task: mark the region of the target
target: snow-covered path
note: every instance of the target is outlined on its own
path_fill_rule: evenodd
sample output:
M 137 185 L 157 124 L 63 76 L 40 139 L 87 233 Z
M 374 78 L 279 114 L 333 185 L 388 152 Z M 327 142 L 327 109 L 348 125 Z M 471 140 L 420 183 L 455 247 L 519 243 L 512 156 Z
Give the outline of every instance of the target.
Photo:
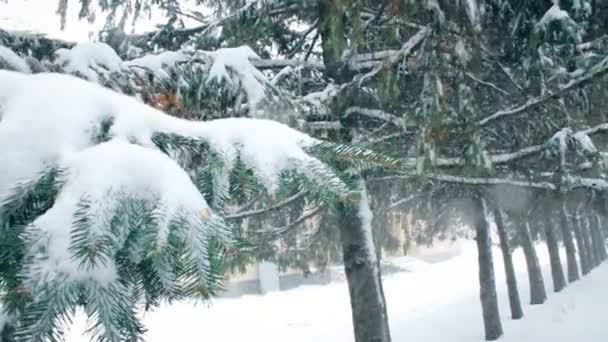
M 240 342 L 349 342 L 353 340 L 347 289 L 344 283 L 335 283 L 327 286 L 312 286 L 261 296 L 249 296 L 238 299 L 223 299 L 215 301 L 212 307 L 196 306 L 185 303 L 163 308 L 146 315 L 145 322 L 150 330 L 146 338 L 149 342 L 183 341 Z M 384 280 L 393 341 L 432 342 L 470 342 L 483 341 L 483 333 L 478 295 L 476 256 L 473 244 L 468 244 L 461 256 L 445 262 L 388 277 Z M 510 342 L 608 342 L 608 329 L 604 313 L 608 303 L 605 289 L 608 282 L 608 264 L 604 264 L 589 275 L 558 294 L 553 294 L 545 246 L 538 246 L 539 257 L 545 266 L 545 279 L 550 299 L 545 305 L 533 307 L 525 305 L 525 319 L 518 321 L 510 320 L 502 263 L 499 253 L 495 250 L 497 281 L 505 334 L 501 341 Z M 529 298 L 523 255 L 519 250 L 514 254 L 522 300 L 526 303 Z M 89 341 L 81 336 L 83 322 L 78 320 L 69 342 Z

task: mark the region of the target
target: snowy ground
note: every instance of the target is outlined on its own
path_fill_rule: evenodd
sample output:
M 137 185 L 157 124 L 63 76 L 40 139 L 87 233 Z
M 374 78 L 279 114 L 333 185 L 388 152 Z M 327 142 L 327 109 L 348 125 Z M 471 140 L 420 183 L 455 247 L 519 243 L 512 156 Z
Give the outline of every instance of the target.
M 347 287 L 343 282 L 324 286 L 310 286 L 268 295 L 216 300 L 211 307 L 180 304 L 162 308 L 146 315 L 145 321 L 150 331 L 145 339 L 150 342 L 178 341 L 182 342 L 207 341 L 240 342 L 244 341 L 285 342 L 349 342 L 353 340 Z M 384 284 L 388 305 L 393 341 L 438 342 L 442 341 L 459 342 L 484 341 L 478 295 L 476 255 L 474 245 L 468 242 L 461 256 L 441 263 L 415 268 L 413 272 L 396 274 L 385 279 Z M 603 342 L 608 341 L 608 330 L 603 312 L 608 304 L 605 287 L 608 282 L 608 264 L 604 264 L 582 280 L 570 286 L 560 294 L 553 294 L 545 246 L 538 246 L 539 256 L 544 265 L 546 285 L 549 293 L 548 304 L 534 307 L 524 306 L 526 316 L 520 321 L 510 320 L 502 263 L 499 253 L 495 250 L 497 277 L 505 335 L 502 342 Z M 523 254 L 518 249 L 515 254 L 515 261 L 519 276 L 520 290 L 524 303 L 529 299 Z M 89 341 L 81 335 L 83 328 L 82 319 L 77 321 L 68 342 Z

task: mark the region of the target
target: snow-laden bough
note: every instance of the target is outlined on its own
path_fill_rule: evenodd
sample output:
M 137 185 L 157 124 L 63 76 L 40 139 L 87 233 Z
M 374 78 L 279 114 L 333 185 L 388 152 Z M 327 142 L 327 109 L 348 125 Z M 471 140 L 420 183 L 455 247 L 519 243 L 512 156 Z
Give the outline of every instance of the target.
M 188 121 L 169 116 L 134 99 L 72 76 L 48 73 L 29 75 L 0 70 L 0 220 L 1 233 L 18 237 L 24 244 L 24 251 L 14 251 L 15 257 L 21 261 L 19 278 L 23 280 L 16 291 L 30 298 L 16 327 L 23 335 L 40 340 L 57 338 L 57 326 L 65 323 L 73 315 L 76 305 L 83 305 L 89 315 L 92 335 L 107 340 L 118 340 L 127 336 L 139 336 L 142 329 L 136 316 L 136 305 L 144 300 L 147 306 L 161 298 L 179 298 L 196 295 L 208 298 L 218 286 L 221 275 L 221 257 L 231 250 L 234 243 L 230 230 L 208 205 L 205 195 L 193 180 L 190 161 L 200 152 L 211 153 L 221 160 L 214 171 L 213 188 L 229 188 L 230 172 L 236 163 L 244 164 L 269 193 L 276 191 L 285 172 L 295 173 L 340 196 L 348 196 L 351 190 L 328 166 L 310 154 L 310 150 L 325 143 L 274 121 L 238 118 L 201 122 Z M 153 281 L 142 289 L 141 281 Z M 131 322 L 129 326 L 120 326 L 121 322 Z

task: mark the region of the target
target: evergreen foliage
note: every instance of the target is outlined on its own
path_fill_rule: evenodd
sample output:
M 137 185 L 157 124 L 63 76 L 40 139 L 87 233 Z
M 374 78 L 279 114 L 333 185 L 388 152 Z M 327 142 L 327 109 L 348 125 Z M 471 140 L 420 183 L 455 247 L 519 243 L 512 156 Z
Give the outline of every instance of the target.
M 505 212 L 505 225 L 511 248 L 521 245 L 519 229 L 529 222 L 531 239 L 545 238 L 546 232 L 562 232 L 553 237 L 572 249 L 568 215 L 572 214 L 570 202 L 587 197 L 585 217 L 600 219 L 606 214 L 606 141 L 603 135 L 608 129 L 605 116 L 608 63 L 608 7 L 600 0 L 561 1 L 489 0 L 448 1 L 438 0 L 402 1 L 341 0 L 183 1 L 89 1 L 80 1 L 82 19 L 107 13 L 107 28 L 99 38 L 114 49 L 107 57 L 76 69 L 64 59 L 80 46 L 33 35 L 21 36 L 0 30 L 0 42 L 23 60 L 30 72 L 53 71 L 68 73 L 135 97 L 174 116 L 198 120 L 245 116 L 277 120 L 324 140 L 302 149 L 308 157 L 298 161 L 296 168 L 282 172 L 272 192 L 241 153 L 228 157 L 203 138 L 158 131 L 150 138 L 156 148 L 180 163 L 213 211 L 230 223 L 232 236 L 249 241 L 249 254 L 234 256 L 242 267 L 253 258 L 277 260 L 281 266 L 308 268 L 311 261 L 322 267 L 339 258 L 339 239 L 333 226 L 340 219 L 335 210 L 339 201 L 357 201 L 354 182 L 361 173 L 369 180 L 375 239 L 382 249 L 399 249 L 390 230 L 395 212 L 408 217 L 410 241 L 432 243 L 433 239 L 471 234 L 454 227 L 471 226 L 480 219 L 475 206 L 479 193 Z M 37 181 L 31 180 L 6 207 L 13 227 L 25 227 L 55 201 L 27 198 Z M 151 9 L 166 11 L 168 21 L 153 33 L 127 34 L 128 20 L 142 20 L 142 14 Z M 14 57 L 0 52 L 0 68 L 28 72 Z M 545 230 L 533 217 L 551 217 L 555 229 Z M 305 220 L 318 219 L 313 232 L 297 229 Z M 569 255 L 570 281 L 578 277 L 574 255 Z M 66 5 L 77 5 L 74 1 L 60 0 L 58 13 L 65 21 Z M 209 264 L 219 265 L 208 274 L 220 274 L 225 265 L 218 258 Z M 25 255 L 12 254 L 6 258 L 12 267 Z M 96 138 L 99 143 L 109 139 L 107 127 Z M 19 234 L 6 240 L 23 244 Z M 120 328 L 138 334 L 138 326 Z M 149 295 L 156 304 L 161 295 Z M 108 120 L 100 126 L 112 127 Z

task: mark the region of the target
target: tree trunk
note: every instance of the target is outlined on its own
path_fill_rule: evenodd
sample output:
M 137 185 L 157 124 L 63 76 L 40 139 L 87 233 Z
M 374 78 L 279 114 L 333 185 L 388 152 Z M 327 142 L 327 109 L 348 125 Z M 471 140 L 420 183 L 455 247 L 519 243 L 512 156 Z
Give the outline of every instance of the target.
M 579 279 L 578 268 L 575 253 L 575 249 L 573 240 L 567 217 L 567 210 L 564 202 L 561 207 L 560 214 L 560 225 L 562 233 L 562 237 L 566 251 L 567 259 L 568 281 L 573 282 Z
M 523 223 L 518 231 L 520 240 L 523 248 L 529 277 L 530 289 L 530 302 L 532 305 L 543 304 L 547 298 L 542 272 L 535 248 L 531 237 L 529 223 Z
M 475 222 L 476 236 L 476 241 L 478 252 L 480 295 L 486 340 L 497 340 L 503 334 L 498 305 L 497 299 L 492 252 L 491 240 L 489 223 L 487 219 L 487 211 L 485 199 L 476 199 L 476 218 Z
M 589 273 L 589 260 L 587 254 L 587 250 L 582 232 L 581 225 L 576 213 L 574 215 L 571 221 L 572 223 L 572 230 L 573 230 L 576 242 L 576 247 L 578 251 L 579 259 L 581 267 L 582 274 L 583 276 Z
M 368 216 L 360 215 L 360 212 L 369 212 L 369 204 L 365 185 L 362 181 L 363 196 L 359 202 L 360 208 L 342 204 L 338 206 L 338 223 L 342 245 L 345 271 L 349 289 L 355 338 L 355 342 L 391 342 L 385 300 L 380 275 L 379 264 L 374 247 L 370 211 Z M 325 75 L 338 83 L 348 82 L 351 75 L 347 74 L 342 58 L 344 52 L 348 47 L 347 34 L 344 24 L 346 19 L 345 8 L 346 4 L 340 0 L 316 0 L 323 59 L 325 70 Z M 350 136 L 349 130 L 345 129 L 339 133 L 339 139 Z M 335 103 L 342 103 L 349 102 L 350 98 L 343 96 Z M 340 107 L 336 106 L 334 110 L 337 117 L 341 117 Z
M 511 314 L 512 319 L 520 319 L 524 316 L 521 303 L 519 292 L 517 285 L 517 281 L 513 263 L 511 250 L 509 244 L 509 240 L 504 224 L 501 210 L 497 208 L 493 210 L 493 211 L 500 241 L 500 245 L 504 263 L 506 278 Z
M 594 249 L 596 250 L 597 256 L 599 263 L 606 261 L 607 255 L 605 244 L 605 238 L 603 232 L 601 228 L 601 218 L 599 214 L 594 214 L 591 218 L 591 226 L 592 232 L 594 239 Z
M 343 205 L 339 206 L 339 227 L 343 252 L 344 266 L 349 289 L 352 312 L 352 317 L 356 342 L 390 342 L 390 336 L 385 299 L 383 291 L 378 261 L 373 242 L 371 221 L 372 217 L 364 182 L 362 182 L 362 197 L 358 207 Z
M 590 270 L 594 269 L 595 267 L 599 265 L 599 260 L 598 262 L 596 251 L 594 247 L 589 217 L 585 216 L 586 217 L 580 219 L 581 221 L 581 227 L 585 244 L 587 251 L 588 263 Z
M 551 268 L 554 292 L 559 292 L 566 287 L 566 282 L 564 273 L 559 252 L 559 248 L 557 238 L 554 230 L 553 223 L 550 218 L 551 217 L 547 217 L 544 225 L 547 245 Z

